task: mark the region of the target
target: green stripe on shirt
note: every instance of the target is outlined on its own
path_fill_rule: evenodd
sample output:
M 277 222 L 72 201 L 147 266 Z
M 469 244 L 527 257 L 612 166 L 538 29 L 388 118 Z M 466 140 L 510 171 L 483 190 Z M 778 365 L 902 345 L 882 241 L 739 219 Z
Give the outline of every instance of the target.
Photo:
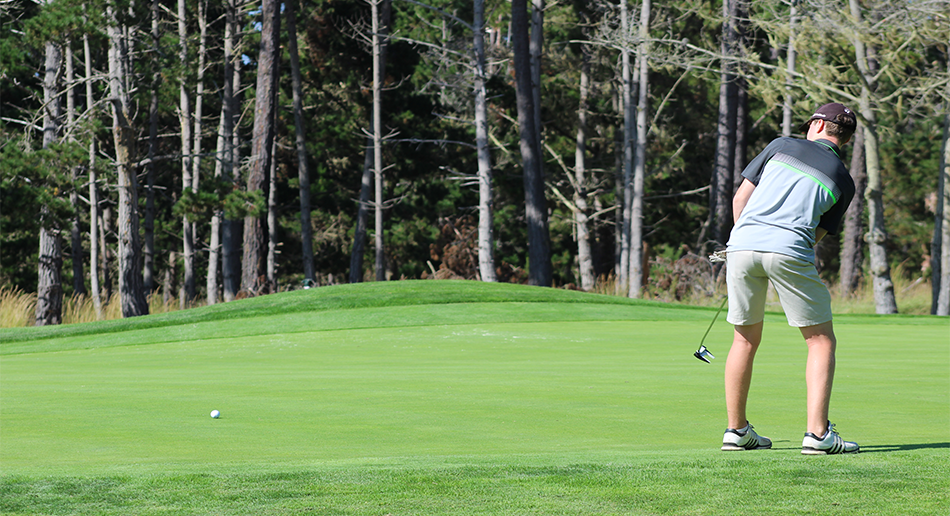
M 817 184 L 829 194 L 836 203 L 838 200 L 831 189 L 830 189 L 824 184 L 819 180 L 813 176 L 805 172 L 785 163 L 776 160 L 772 160 L 773 162 L 782 166 L 796 173 L 804 176 L 813 181 Z

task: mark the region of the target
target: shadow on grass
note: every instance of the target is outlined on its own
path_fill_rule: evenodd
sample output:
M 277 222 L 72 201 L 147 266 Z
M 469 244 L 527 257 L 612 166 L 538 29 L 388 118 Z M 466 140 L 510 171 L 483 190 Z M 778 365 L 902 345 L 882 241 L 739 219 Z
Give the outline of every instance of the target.
M 861 453 L 872 453 L 916 450 L 927 449 L 950 449 L 950 442 L 943 442 L 939 443 L 925 443 L 915 444 L 891 445 L 861 446 Z
M 950 449 L 950 442 L 940 442 L 936 443 L 927 443 L 894 445 L 860 445 L 860 453 L 875 453 L 888 452 L 907 451 L 929 449 Z M 790 441 L 784 440 L 774 440 L 773 445 L 772 450 L 783 451 L 790 451 L 801 450 L 801 446 L 796 446 L 784 445 L 780 447 L 774 446 L 777 443 L 790 443 Z

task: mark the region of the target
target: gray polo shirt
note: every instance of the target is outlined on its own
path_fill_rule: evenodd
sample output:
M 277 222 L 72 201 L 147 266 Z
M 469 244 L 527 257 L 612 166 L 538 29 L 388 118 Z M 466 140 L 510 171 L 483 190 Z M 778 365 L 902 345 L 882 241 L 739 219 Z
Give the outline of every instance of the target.
M 727 251 L 747 250 L 778 253 L 802 259 L 814 264 L 815 258 L 816 228 L 821 227 L 831 234 L 837 234 L 844 215 L 855 193 L 854 183 L 840 158 L 840 149 L 828 140 L 811 141 L 791 138 L 778 138 L 770 143 L 744 170 L 742 176 L 757 185 L 730 234 Z

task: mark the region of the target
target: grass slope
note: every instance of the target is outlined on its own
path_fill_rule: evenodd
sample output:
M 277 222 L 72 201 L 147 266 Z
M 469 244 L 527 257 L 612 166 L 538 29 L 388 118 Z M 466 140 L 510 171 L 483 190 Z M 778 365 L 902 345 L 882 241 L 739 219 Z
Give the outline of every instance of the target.
M 0 510 L 5 514 L 721 514 L 740 512 L 764 514 L 946 514 L 950 503 L 950 324 L 940 318 L 847 316 L 836 320 L 839 365 L 831 414 L 846 438 L 858 440 L 866 452 L 856 456 L 815 458 L 799 455 L 804 415 L 804 344 L 780 314 L 769 315 L 749 410 L 757 429 L 776 442 L 772 451 L 727 454 L 717 451 L 723 423 L 722 368 L 732 333 L 726 322 L 716 323 L 706 343 L 720 358 L 708 366 L 690 356 L 716 312 L 558 290 L 469 282 L 396 282 L 313 289 L 132 320 L 0 332 Z M 212 408 L 222 410 L 221 420 L 207 417 Z

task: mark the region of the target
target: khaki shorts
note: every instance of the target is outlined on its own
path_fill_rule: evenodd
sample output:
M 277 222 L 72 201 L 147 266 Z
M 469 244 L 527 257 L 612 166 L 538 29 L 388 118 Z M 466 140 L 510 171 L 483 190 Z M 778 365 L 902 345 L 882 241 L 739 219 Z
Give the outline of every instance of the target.
M 735 325 L 749 325 L 763 322 L 768 284 L 770 279 L 778 296 L 790 326 L 803 327 L 825 323 L 832 320 L 831 299 L 829 291 L 819 277 L 814 264 L 782 254 L 753 251 L 735 251 L 727 253 L 727 280 L 729 303 L 728 322 Z

